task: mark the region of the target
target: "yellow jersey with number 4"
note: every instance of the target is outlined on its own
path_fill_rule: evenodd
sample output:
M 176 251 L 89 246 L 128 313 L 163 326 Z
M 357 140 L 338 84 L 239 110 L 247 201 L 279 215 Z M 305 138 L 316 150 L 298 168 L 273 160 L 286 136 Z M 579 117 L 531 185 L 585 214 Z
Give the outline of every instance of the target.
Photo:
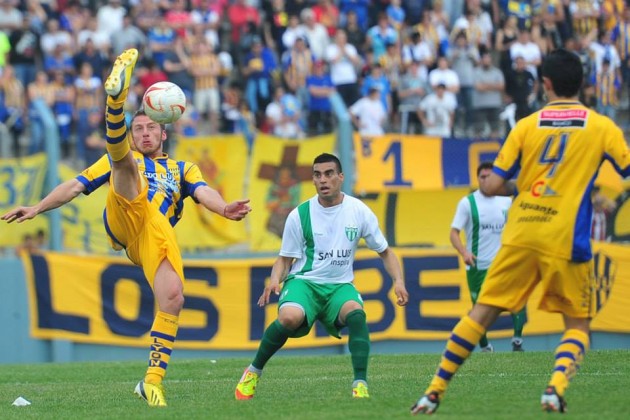
M 577 102 L 569 101 L 555 101 L 529 116 L 519 121 L 509 134 L 494 163 L 494 172 L 507 180 L 517 174 L 517 195 L 509 211 L 501 243 L 534 249 L 546 254 L 578 262 L 591 260 L 592 256 L 590 241 L 590 230 L 592 210 L 591 190 L 603 160 L 609 160 L 623 177 L 630 175 L 630 153 L 621 130 L 612 121 Z

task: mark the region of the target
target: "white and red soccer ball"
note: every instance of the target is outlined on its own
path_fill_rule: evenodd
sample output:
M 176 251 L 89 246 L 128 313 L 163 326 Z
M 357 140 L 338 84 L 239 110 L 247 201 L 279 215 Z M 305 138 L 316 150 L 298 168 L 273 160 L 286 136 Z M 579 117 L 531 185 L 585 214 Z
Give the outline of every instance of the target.
M 148 88 L 144 94 L 143 99 L 143 105 L 144 113 L 152 120 L 161 124 L 166 124 L 173 123 L 181 117 L 186 108 L 186 98 L 184 93 L 179 86 L 171 82 L 164 81 L 155 83 Z

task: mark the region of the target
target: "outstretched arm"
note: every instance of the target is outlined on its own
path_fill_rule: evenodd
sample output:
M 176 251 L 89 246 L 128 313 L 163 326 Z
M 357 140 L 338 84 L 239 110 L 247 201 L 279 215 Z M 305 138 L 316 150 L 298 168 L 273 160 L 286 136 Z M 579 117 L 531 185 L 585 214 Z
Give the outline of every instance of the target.
M 85 186 L 76 179 L 71 179 L 59 185 L 37 204 L 33 206 L 24 206 L 16 208 L 3 215 L 0 219 L 11 223 L 16 220 L 20 223 L 35 217 L 39 214 L 59 207 L 69 202 L 75 198 L 81 193 L 85 191 Z
M 207 186 L 202 186 L 197 188 L 194 193 L 196 200 L 209 210 L 225 217 L 229 219 L 238 221 L 243 219 L 251 210 L 250 206 L 248 204 L 250 199 L 234 201 L 228 204 L 225 201 L 217 191 Z
M 394 282 L 394 290 L 397 297 L 397 304 L 404 307 L 408 302 L 408 293 L 406 289 L 402 273 L 401 267 L 393 251 L 389 248 L 379 254 L 384 264 L 386 270 L 393 280 Z

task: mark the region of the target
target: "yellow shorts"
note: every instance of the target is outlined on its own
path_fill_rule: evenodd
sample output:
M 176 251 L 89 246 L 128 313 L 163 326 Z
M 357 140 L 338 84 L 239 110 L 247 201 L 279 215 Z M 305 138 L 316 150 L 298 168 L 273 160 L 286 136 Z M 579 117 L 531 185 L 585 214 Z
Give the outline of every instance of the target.
M 184 283 L 183 263 L 174 230 L 164 215 L 162 215 L 156 207 L 148 201 L 148 184 L 143 181 L 143 187 L 138 196 L 130 201 L 115 192 L 113 182 L 111 182 L 108 194 L 104 219 L 105 227 L 112 246 L 115 250 L 126 249 L 128 258 L 135 264 L 142 267 L 147 280 L 152 287 L 157 269 L 165 258 L 169 261 L 182 281 Z
M 532 249 L 503 245 L 489 269 L 478 298 L 477 303 L 498 307 L 514 313 L 519 312 L 523 307 L 539 282 L 544 291 L 538 308 L 550 312 L 558 312 L 574 318 L 591 318 L 595 315 L 592 297 L 594 278 L 591 261 L 578 263 L 542 254 Z

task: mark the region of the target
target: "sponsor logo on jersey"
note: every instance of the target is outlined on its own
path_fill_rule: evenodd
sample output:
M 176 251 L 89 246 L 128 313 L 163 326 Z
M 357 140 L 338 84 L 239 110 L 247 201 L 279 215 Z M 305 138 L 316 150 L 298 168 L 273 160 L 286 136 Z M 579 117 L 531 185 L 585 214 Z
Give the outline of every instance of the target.
M 532 185 L 531 192 L 532 196 L 536 197 L 547 196 L 556 196 L 557 194 L 556 192 L 547 185 L 546 186 L 545 181 L 539 180 L 541 181 L 538 181 Z
M 568 109 L 564 110 L 544 110 L 539 113 L 538 127 L 563 127 L 584 128 L 585 126 L 588 115 L 588 111 L 583 109 Z

